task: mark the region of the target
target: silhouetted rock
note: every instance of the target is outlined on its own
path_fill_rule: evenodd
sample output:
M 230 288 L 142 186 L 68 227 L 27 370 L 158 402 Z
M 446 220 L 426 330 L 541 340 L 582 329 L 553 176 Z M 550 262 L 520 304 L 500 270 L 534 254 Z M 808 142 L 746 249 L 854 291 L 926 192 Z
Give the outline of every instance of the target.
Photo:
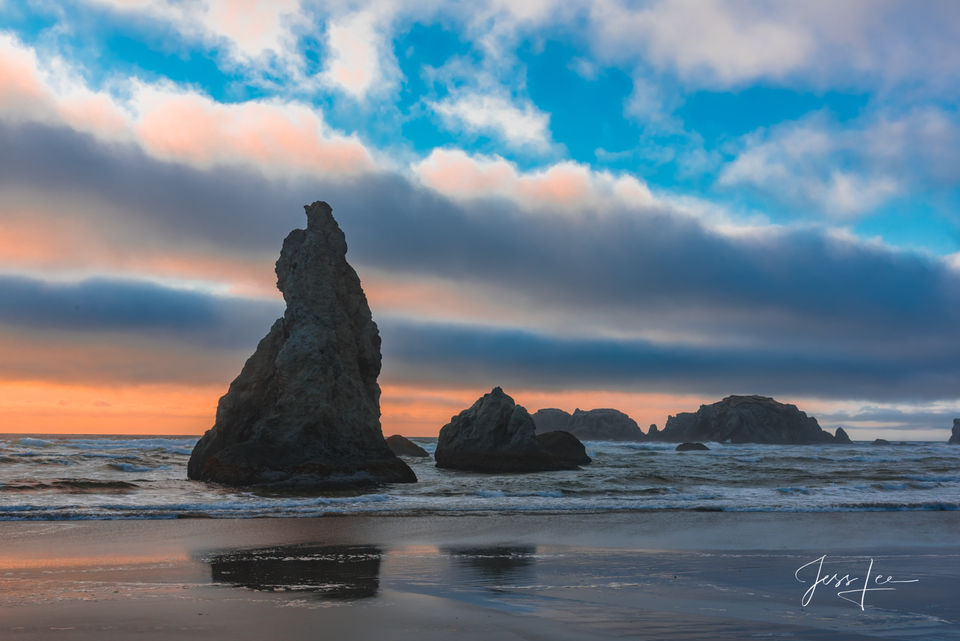
M 381 433 L 378 376 L 381 367 L 380 338 L 356 273 L 346 261 L 346 241 L 326 203 L 316 202 L 306 208 L 308 228 L 293 230 L 286 238 L 276 266 L 279 287 L 287 304 L 284 316 L 276 321 L 218 404 L 215 426 L 197 442 L 188 465 L 188 477 L 194 479 L 237 485 L 253 485 L 302 489 L 363 486 L 383 482 L 413 482 L 417 479 L 408 466 L 390 451 Z
M 835 436 L 821 429 L 816 420 L 798 409 L 793 405 L 780 403 L 771 398 L 759 396 L 731 396 L 711 405 L 702 405 L 696 413 L 683 413 L 669 417 L 659 440 L 674 442 L 687 442 L 708 441 L 742 443 L 797 444 L 832 443 L 837 442 Z
M 562 431 L 553 431 L 536 435 L 536 440 L 547 450 L 563 461 L 576 465 L 583 465 L 591 463 L 591 459 L 586 453 L 584 445 L 574 436 L 568 432 Z
M 552 408 L 547 408 L 539 410 L 531 415 L 535 425 L 535 429 L 537 434 L 557 431 L 567 431 L 571 420 L 571 415 L 567 412 L 560 409 Z
M 834 438 L 834 443 L 841 444 L 852 444 L 851 440 L 845 431 L 842 427 L 837 427 L 835 431 Z
M 707 451 L 710 449 L 702 443 L 696 442 L 684 442 L 679 445 L 674 449 L 677 451 Z
M 960 444 L 960 418 L 955 418 L 953 421 L 953 426 L 951 436 L 948 442 L 950 444 Z
M 576 469 L 576 465 L 559 459 L 539 443 L 535 437 L 535 428 L 533 420 L 525 408 L 515 403 L 499 386 L 477 400 L 473 405 L 456 416 L 440 430 L 435 456 L 437 467 L 486 472 L 523 472 Z
M 650 424 L 646 435 L 648 440 L 655 440 L 660 434 L 657 424 Z
M 429 457 L 429 453 L 419 445 L 400 435 L 392 435 L 385 440 L 391 451 L 397 456 L 420 457 Z
M 890 442 L 886 440 L 881 438 L 878 438 L 871 444 L 876 445 L 881 445 L 885 446 L 890 445 Z

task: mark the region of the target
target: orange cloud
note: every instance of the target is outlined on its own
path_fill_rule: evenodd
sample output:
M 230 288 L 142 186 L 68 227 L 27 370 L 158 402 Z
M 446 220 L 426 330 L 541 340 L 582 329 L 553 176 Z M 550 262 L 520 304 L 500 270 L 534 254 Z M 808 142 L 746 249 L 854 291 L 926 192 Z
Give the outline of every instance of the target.
M 434 149 L 429 156 L 412 167 L 413 172 L 423 184 L 439 192 L 457 199 L 471 199 L 495 196 L 509 199 L 529 209 L 557 208 L 568 213 L 590 208 L 599 209 L 613 205 L 632 207 L 648 207 L 656 203 L 647 186 L 631 176 L 623 175 L 618 176 L 604 171 L 595 171 L 584 165 L 569 161 L 556 164 L 541 170 L 522 172 L 512 163 L 500 157 L 472 156 L 459 149 Z
M 235 295 L 277 297 L 276 278 L 273 269 L 274 256 L 223 255 L 206 248 L 179 247 L 174 249 L 141 245 L 132 250 L 122 238 L 113 237 L 115 230 L 96 227 L 79 216 L 65 216 L 36 209 L 14 210 L 8 208 L 2 213 L 3 224 L 0 228 L 0 271 L 87 275 L 120 275 L 127 277 L 207 283 L 221 291 Z
M 305 172 L 322 172 L 326 174 L 356 174 L 371 170 L 374 165 L 368 150 L 355 137 L 336 134 L 328 129 L 319 113 L 303 104 L 256 101 L 233 104 L 222 104 L 199 94 L 144 85 L 140 85 L 136 93 L 135 102 L 139 116 L 135 129 L 141 145 L 154 155 L 173 160 L 185 161 L 201 167 L 242 162 L 253 164 L 266 173 L 283 176 L 293 169 Z

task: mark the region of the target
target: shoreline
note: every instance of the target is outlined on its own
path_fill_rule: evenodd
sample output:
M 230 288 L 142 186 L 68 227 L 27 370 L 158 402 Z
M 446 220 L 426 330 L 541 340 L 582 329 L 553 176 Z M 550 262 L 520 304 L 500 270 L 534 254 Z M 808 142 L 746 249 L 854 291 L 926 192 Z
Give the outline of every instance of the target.
M 201 519 L 0 523 L 0 637 L 7 639 L 124 639 L 134 634 L 148 639 L 313 638 L 322 629 L 345 639 L 365 639 L 377 634 L 392 639 L 489 638 L 492 625 L 499 638 L 588 639 L 631 638 L 681 639 L 808 638 L 877 639 L 960 639 L 960 608 L 951 596 L 960 590 L 960 512 L 759 513 L 650 512 L 579 515 L 339 516 L 332 518 Z M 861 573 L 872 558 L 878 571 L 919 582 L 898 586 L 898 591 L 870 593 L 864 611 L 822 587 L 809 606 L 800 606 L 805 588 L 792 573 L 823 554 L 830 569 Z

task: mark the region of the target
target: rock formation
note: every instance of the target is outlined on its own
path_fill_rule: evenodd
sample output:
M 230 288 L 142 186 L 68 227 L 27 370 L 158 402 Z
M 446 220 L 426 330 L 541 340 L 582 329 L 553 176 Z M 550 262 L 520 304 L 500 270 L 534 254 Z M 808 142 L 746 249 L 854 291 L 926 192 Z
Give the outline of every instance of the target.
M 573 465 L 582 465 L 589 464 L 592 460 L 586 453 L 584 445 L 574 436 L 568 432 L 562 431 L 554 431 L 537 434 L 536 439 L 544 448 L 560 459 Z
M 678 445 L 675 449 L 675 451 L 709 451 L 708 447 L 702 443 L 696 442 L 685 442 Z
M 839 444 L 852 444 L 851 440 L 845 431 L 842 427 L 837 427 L 835 431 L 834 438 L 834 443 Z
M 552 408 L 539 409 L 532 416 L 537 434 L 557 431 L 567 431 L 571 420 L 571 415 L 567 412 L 560 409 Z
M 285 240 L 276 267 L 278 286 L 287 305 L 284 316 L 276 321 L 218 404 L 215 425 L 197 442 L 188 464 L 188 478 L 237 485 L 251 485 L 303 489 L 364 486 L 381 482 L 416 482 L 413 471 L 390 451 L 381 433 L 378 376 L 381 367 L 380 338 L 356 273 L 346 261 L 346 241 L 326 202 L 316 202 L 306 207 L 307 228 L 292 231 Z
M 424 449 L 415 443 L 400 435 L 392 435 L 386 439 L 387 445 L 394 454 L 398 456 L 419 457 L 429 457 L 429 453 Z
M 886 446 L 890 445 L 890 442 L 885 439 L 879 438 L 878 438 L 871 444 L 876 445 Z
M 815 418 L 809 417 L 793 405 L 780 403 L 771 398 L 759 396 L 731 396 L 711 405 L 702 405 L 696 413 L 682 413 L 668 418 L 664 429 L 659 436 L 659 440 L 673 442 L 685 442 L 708 441 L 739 443 L 804 444 L 843 442 L 846 435 L 841 429 L 839 438 L 821 429 Z
M 955 418 L 953 421 L 953 426 L 951 436 L 948 442 L 950 444 L 960 444 L 960 418 Z
M 558 409 L 550 409 L 538 410 L 533 416 L 538 433 L 557 431 L 566 431 L 583 441 L 636 441 L 645 440 L 645 435 L 633 419 L 616 409 L 596 409 L 585 411 L 576 409 L 572 415 Z
M 480 398 L 469 408 L 461 412 L 441 429 L 435 454 L 436 467 L 486 472 L 523 472 L 576 469 L 576 465 L 560 459 L 541 445 L 535 437 L 535 428 L 533 420 L 525 408 L 516 404 L 499 386 Z

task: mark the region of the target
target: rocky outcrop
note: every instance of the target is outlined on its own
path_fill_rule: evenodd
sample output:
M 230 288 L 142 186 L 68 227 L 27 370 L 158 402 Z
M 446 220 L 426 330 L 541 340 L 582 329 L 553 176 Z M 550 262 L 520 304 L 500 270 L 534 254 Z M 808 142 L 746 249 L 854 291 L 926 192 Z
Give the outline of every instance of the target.
M 953 421 L 953 426 L 951 436 L 948 442 L 950 444 L 956 444 L 960 445 L 960 418 L 955 418 Z
M 387 445 L 394 454 L 398 456 L 418 457 L 419 458 L 430 456 L 428 452 L 420 446 L 406 438 L 400 435 L 393 435 L 385 439 Z
M 848 435 L 842 427 L 837 427 L 835 431 L 834 438 L 834 443 L 839 444 L 852 444 L 852 442 Z
M 539 409 L 532 416 L 537 434 L 558 431 L 567 431 L 571 420 L 571 415 L 567 412 L 560 409 L 552 408 Z
M 890 442 L 886 440 L 881 438 L 878 438 L 871 444 L 876 445 L 885 446 L 889 446 Z
M 659 436 L 660 432 L 656 424 L 650 424 L 646 436 L 648 440 L 655 440 Z
M 675 451 L 709 451 L 708 447 L 702 443 L 696 442 L 685 442 L 678 445 L 675 449 Z
M 215 425 L 197 442 L 188 464 L 188 478 L 237 485 L 249 485 L 304 489 L 355 487 L 384 482 L 413 482 L 417 480 L 408 466 L 390 451 L 381 433 L 378 377 L 381 367 L 380 338 L 356 273 L 346 261 L 346 241 L 326 203 L 316 202 L 306 208 L 307 228 L 294 230 L 286 238 L 276 266 L 278 285 L 287 306 L 283 317 L 276 321 L 218 404 Z
M 808 416 L 793 405 L 780 403 L 769 397 L 755 396 L 730 396 L 712 405 L 703 405 L 696 413 L 683 413 L 669 417 L 659 439 L 672 442 L 686 442 L 709 441 L 739 443 L 800 444 L 831 443 L 838 442 L 836 437 L 821 429 L 815 418 Z M 841 432 L 843 438 L 847 435 Z
M 566 431 L 583 441 L 636 441 L 645 440 L 645 435 L 633 419 L 616 409 L 595 409 L 587 411 L 576 409 L 572 415 L 558 409 L 539 409 L 533 416 L 537 432 Z
M 440 430 L 435 456 L 437 467 L 484 472 L 524 472 L 575 469 L 576 465 L 560 459 L 539 443 L 535 437 L 535 426 L 532 418 L 525 408 L 517 404 L 499 386 L 480 398 L 469 408 L 461 412 Z
M 585 446 L 574 436 L 568 432 L 562 431 L 552 431 L 536 435 L 536 440 L 548 451 L 561 460 L 577 466 L 588 464 L 593 460 L 586 454 Z

